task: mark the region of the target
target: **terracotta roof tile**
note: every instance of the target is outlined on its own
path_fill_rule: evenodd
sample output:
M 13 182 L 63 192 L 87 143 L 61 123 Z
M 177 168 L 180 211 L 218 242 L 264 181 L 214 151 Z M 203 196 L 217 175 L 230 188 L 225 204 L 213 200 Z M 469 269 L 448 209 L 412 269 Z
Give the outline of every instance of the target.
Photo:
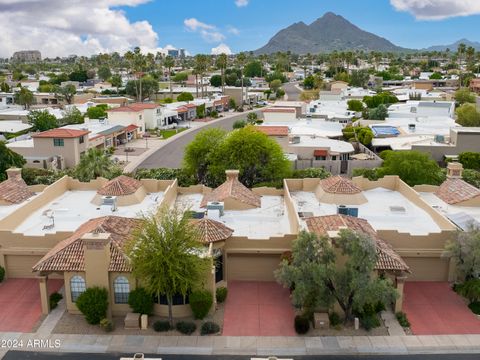
M 328 235 L 328 231 L 337 231 L 343 228 L 347 228 L 355 232 L 358 232 L 367 235 L 375 241 L 378 258 L 375 269 L 378 270 L 390 270 L 405 271 L 409 272 L 409 267 L 390 245 L 378 237 L 377 233 L 368 222 L 367 220 L 350 216 L 342 215 L 329 215 L 327 216 L 311 217 L 306 219 L 307 226 L 309 231 L 315 233 L 320 236 L 324 236 Z
M 457 178 L 450 178 L 443 182 L 434 194 L 448 204 L 454 204 L 469 200 L 480 196 L 480 189 L 477 188 L 461 179 Z
M 20 175 L 8 179 L 0 183 L 0 201 L 4 201 L 11 204 L 17 204 L 21 203 L 27 199 L 34 195 L 34 193 L 30 191 L 27 185 Z
M 328 178 L 324 179 L 320 181 L 320 185 L 325 192 L 335 194 L 357 194 L 363 191 L 353 183 L 350 179 L 338 175 L 336 176 L 332 176 Z
M 261 207 L 261 195 L 256 194 L 241 183 L 238 179 L 238 175 L 227 175 L 227 180 L 221 185 L 208 194 L 205 195 L 202 200 L 200 206 L 202 207 L 206 207 L 208 202 L 215 201 L 223 202 L 225 199 L 230 198 L 249 205 L 255 207 Z
M 289 130 L 288 126 L 260 126 L 256 127 L 256 129 L 269 136 L 288 136 L 289 132 Z
M 45 131 L 32 135 L 33 138 L 75 138 L 86 135 L 91 132 L 87 130 L 70 129 L 64 128 L 55 128 L 57 129 L 53 129 Z
M 109 241 L 111 255 L 109 267 L 109 271 L 127 272 L 132 270 L 122 251 L 122 248 L 125 242 L 129 237 L 132 231 L 139 223 L 138 219 L 127 218 L 114 216 L 107 216 L 98 218 L 92 219 L 83 224 L 68 238 L 60 242 L 49 251 L 33 268 L 34 271 L 85 271 L 84 254 L 84 247 L 81 238 L 88 233 L 110 233 Z
M 223 223 L 205 217 L 197 220 L 192 220 L 192 223 L 198 233 L 200 238 L 202 242 L 208 244 L 226 240 L 232 235 L 234 230 L 224 225 Z
M 140 181 L 130 177 L 123 175 L 121 175 L 109 181 L 96 192 L 100 195 L 109 196 L 120 196 L 129 195 L 134 193 L 143 185 Z

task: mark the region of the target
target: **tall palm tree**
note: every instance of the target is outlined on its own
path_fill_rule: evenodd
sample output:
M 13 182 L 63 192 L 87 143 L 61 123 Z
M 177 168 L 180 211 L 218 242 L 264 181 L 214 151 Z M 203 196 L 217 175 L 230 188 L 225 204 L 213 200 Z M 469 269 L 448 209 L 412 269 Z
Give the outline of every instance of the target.
M 173 93 L 172 84 L 171 70 L 174 66 L 175 65 L 175 61 L 172 56 L 168 55 L 166 57 L 164 61 L 164 65 L 167 69 L 168 67 L 169 86 L 170 90 L 170 95 L 171 97 Z
M 227 66 L 228 58 L 226 54 L 224 52 L 217 57 L 216 64 L 219 69 L 220 67 L 221 73 L 221 80 L 222 94 L 224 94 L 225 90 L 225 71 Z
M 242 102 L 241 106 L 242 108 L 244 103 L 245 103 L 244 84 L 244 68 L 246 60 L 246 54 L 243 52 L 242 52 L 237 55 L 236 60 L 237 64 L 240 68 L 241 74 L 241 86 Z
M 81 181 L 85 182 L 89 181 L 98 177 L 110 178 L 114 175 L 122 171 L 120 171 L 112 160 L 109 154 L 106 153 L 103 149 L 95 148 L 90 148 L 81 158 L 79 164 L 75 167 L 74 171 L 75 177 Z

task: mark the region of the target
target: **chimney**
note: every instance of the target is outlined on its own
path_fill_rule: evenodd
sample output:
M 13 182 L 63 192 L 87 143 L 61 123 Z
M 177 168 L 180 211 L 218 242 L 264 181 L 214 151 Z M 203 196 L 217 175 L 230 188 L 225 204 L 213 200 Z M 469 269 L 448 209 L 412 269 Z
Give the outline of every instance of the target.
M 449 162 L 447 166 L 447 178 L 452 179 L 458 178 L 462 178 L 463 168 L 462 164 L 458 162 Z
M 6 170 L 8 180 L 9 179 L 21 179 L 21 173 L 22 169 L 20 168 L 10 168 Z
M 225 171 L 227 179 L 228 180 L 238 180 L 239 174 L 239 170 L 227 170 Z

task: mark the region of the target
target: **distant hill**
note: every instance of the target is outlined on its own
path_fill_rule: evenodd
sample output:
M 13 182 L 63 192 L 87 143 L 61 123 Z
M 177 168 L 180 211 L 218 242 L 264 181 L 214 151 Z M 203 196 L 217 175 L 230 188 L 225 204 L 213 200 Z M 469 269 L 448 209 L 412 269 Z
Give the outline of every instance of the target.
M 444 51 L 448 48 L 449 49 L 453 52 L 457 51 L 459 45 L 462 43 L 466 45 L 466 47 L 468 47 L 472 46 L 476 51 L 480 51 L 480 42 L 477 42 L 471 41 L 467 39 L 461 39 L 454 43 L 449 45 L 440 45 L 432 46 L 423 50 L 430 51 Z
M 279 51 L 284 52 L 288 51 L 299 54 L 326 52 L 348 50 L 380 51 L 385 52 L 395 52 L 408 50 L 397 46 L 386 39 L 365 31 L 357 27 L 341 16 L 328 12 L 309 25 L 299 22 L 279 31 L 276 35 L 272 37 L 266 45 L 254 52 L 257 54 L 271 54 Z

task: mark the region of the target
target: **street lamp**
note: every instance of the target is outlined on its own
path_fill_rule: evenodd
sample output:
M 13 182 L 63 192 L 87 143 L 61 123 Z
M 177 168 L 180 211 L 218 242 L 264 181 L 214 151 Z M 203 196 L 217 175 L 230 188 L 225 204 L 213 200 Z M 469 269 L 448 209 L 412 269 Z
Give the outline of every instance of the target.
M 148 149 L 148 140 L 149 134 L 145 133 L 144 132 L 143 136 L 146 142 L 146 149 Z

